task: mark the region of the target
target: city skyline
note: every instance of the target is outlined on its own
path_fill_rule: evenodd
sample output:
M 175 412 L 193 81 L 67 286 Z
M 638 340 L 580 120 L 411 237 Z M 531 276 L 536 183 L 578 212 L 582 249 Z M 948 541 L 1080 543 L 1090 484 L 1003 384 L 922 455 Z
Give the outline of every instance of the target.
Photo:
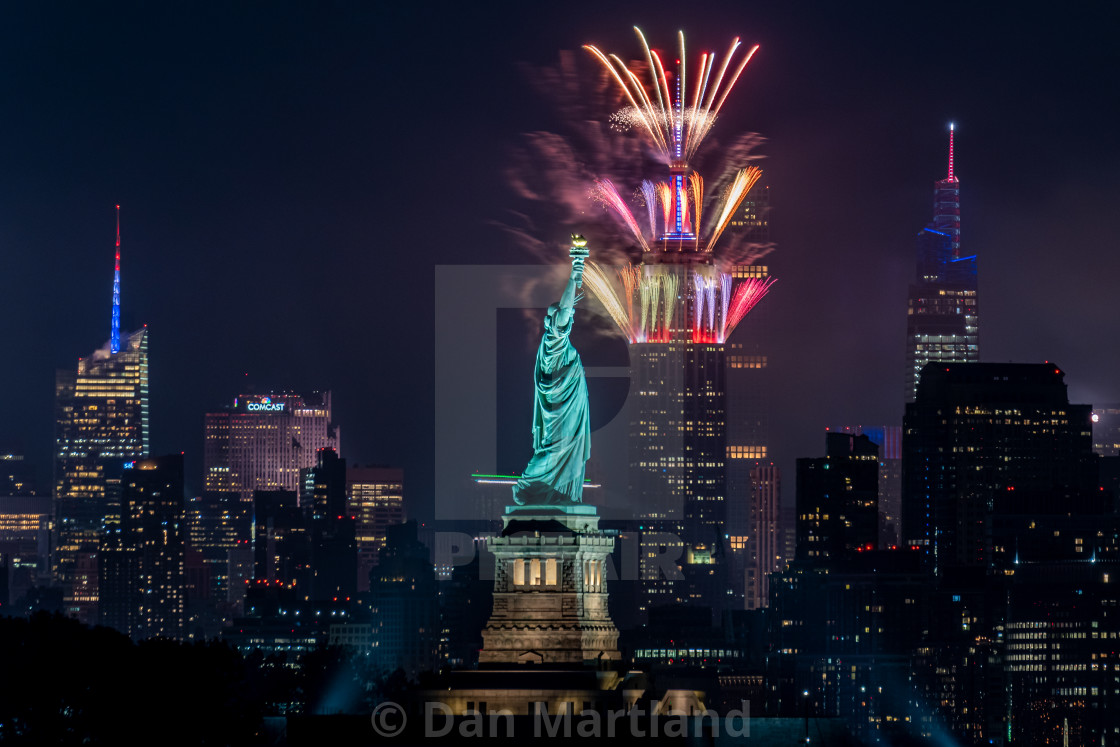
M 11 373 L 13 387 L 28 394 L 0 409 L 1 439 L 21 441 L 42 485 L 49 484 L 51 377 L 108 338 L 116 205 L 121 204 L 123 330 L 152 324 L 152 453 L 187 452 L 187 494 L 201 494 L 202 415 L 245 389 L 332 389 L 351 460 L 401 465 L 412 475 L 431 472 L 431 268 L 454 263 L 534 263 L 498 228 L 520 204 L 504 186 L 510 148 L 525 131 L 559 128 L 558 116 L 515 63 L 543 67 L 587 40 L 620 49 L 630 20 L 551 18 L 529 42 L 513 33 L 483 49 L 472 48 L 473 20 L 458 30 L 452 16 L 430 28 L 435 40 L 469 56 L 476 73 L 456 84 L 433 79 L 431 66 L 395 82 L 382 73 L 392 56 L 411 46 L 422 18 L 400 8 L 387 21 L 401 33 L 360 34 L 375 18 L 324 18 L 289 8 L 268 17 L 235 9 L 211 39 L 219 53 L 204 65 L 186 47 L 189 31 L 209 17 L 178 19 L 157 10 L 127 9 L 54 19 L 26 9 L 10 28 L 22 32 L 3 52 L 20 56 L 6 90 L 18 113 L 5 125 L 6 141 L 22 143 L 5 180 L 1 235 L 12 341 L 30 362 Z M 1093 404 L 1120 400 L 1110 381 L 1118 353 L 1082 341 L 1120 336 L 1104 290 L 1091 292 L 1096 278 L 1111 275 L 1106 219 L 1117 147 L 1106 134 L 1112 106 L 1074 72 L 1113 56 L 1097 28 L 1080 29 L 1077 45 L 1050 27 L 1046 33 L 1077 49 L 1047 58 L 1022 39 L 1043 38 L 1042 17 L 1024 13 L 1001 35 L 996 11 L 977 11 L 955 21 L 883 16 L 874 8 L 795 19 L 771 8 L 745 13 L 716 4 L 706 18 L 675 19 L 648 8 L 650 38 L 665 38 L 683 24 L 692 38 L 721 41 L 727 20 L 760 48 L 716 139 L 750 128 L 770 139 L 763 148 L 778 250 L 767 260 L 781 281 L 770 295 L 775 379 L 785 382 L 771 405 L 774 450 L 789 475 L 793 458 L 817 453 L 824 424 L 898 421 L 906 279 L 912 271 L 914 231 L 929 220 L 929 182 L 944 174 L 945 127 L 957 123 L 957 169 L 963 176 L 963 240 L 981 251 L 985 361 L 1056 362 L 1068 373 L 1072 399 Z M 481 186 L 439 202 L 443 225 L 410 232 L 430 210 L 419 197 L 455 162 Z M 368 97 L 377 89 L 415 107 L 399 155 L 380 144 L 394 136 Z M 105 26 L 119 28 L 129 44 L 97 53 L 78 79 L 78 59 Z M 830 366 L 868 384 L 841 404 L 827 394 Z M 431 516 L 432 486 L 410 479 L 410 515 Z M 435 118 L 478 96 L 483 114 L 451 126 Z M 334 41 L 300 54 L 304 22 Z M 398 205 L 400 218 L 388 229 L 370 216 L 376 204 Z M 61 48 L 46 33 L 55 23 L 72 32 L 75 44 Z M 566 235 L 536 215 L 540 239 L 562 243 Z M 367 174 L 385 169 L 405 175 L 393 189 Z M 951 48 L 954 63 L 941 67 L 921 54 Z M 152 41 L 176 21 L 184 22 L 161 51 Z M 240 31 L 263 22 L 260 43 L 246 43 Z M 528 11 L 511 8 L 501 20 L 514 29 Z M 859 27 L 863 42 L 844 42 L 844 30 Z M 133 65 L 137 54 L 151 55 L 154 65 Z M 106 86 L 75 86 L 88 75 Z M 380 277 L 408 277 L 408 283 L 381 283 Z M 386 252 L 386 243 L 417 248 Z M 397 314 L 398 324 L 372 323 Z
M 594 5 L 392 6 L 153 7 L 127 3 L 110 8 L 18 8 L 0 34 L 6 163 L 0 180 L 0 289 L 15 357 L 0 424 L 0 659 L 27 676 L 0 683 L 0 740 L 120 742 L 168 723 L 166 699 L 207 717 L 172 740 L 225 725 L 224 743 L 424 744 L 491 734 L 540 737 L 550 715 L 592 737 L 616 714 L 634 735 L 671 739 L 670 721 L 693 722 L 700 740 L 750 737 L 760 744 L 1101 744 L 1120 739 L 1120 456 L 1119 315 L 1104 280 L 1120 272 L 1110 224 L 1120 146 L 1110 127 L 1120 109 L 1089 73 L 1120 61 L 1107 18 L 948 4 L 747 8 L 726 0 L 681 10 Z M 435 733 L 433 705 L 449 729 Z

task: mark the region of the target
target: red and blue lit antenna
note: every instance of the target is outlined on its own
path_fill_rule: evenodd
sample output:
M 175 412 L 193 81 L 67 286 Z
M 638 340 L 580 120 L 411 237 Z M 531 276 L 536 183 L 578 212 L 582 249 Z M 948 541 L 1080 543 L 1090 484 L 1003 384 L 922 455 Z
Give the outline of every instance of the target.
M 949 157 L 948 166 L 948 172 L 947 181 L 955 181 L 954 172 L 954 133 L 955 127 L 954 123 L 950 123 Z
M 119 213 L 120 207 L 119 203 L 116 207 L 116 246 L 114 280 L 113 284 L 112 313 L 110 345 L 110 352 L 115 354 L 120 352 L 120 230 Z

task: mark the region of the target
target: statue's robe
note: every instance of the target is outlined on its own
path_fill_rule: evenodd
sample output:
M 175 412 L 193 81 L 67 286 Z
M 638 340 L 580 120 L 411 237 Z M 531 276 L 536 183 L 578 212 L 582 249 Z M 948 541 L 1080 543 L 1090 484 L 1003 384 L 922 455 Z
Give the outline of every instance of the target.
M 513 490 L 514 501 L 520 505 L 559 504 L 581 502 L 586 462 L 590 455 L 590 429 L 588 396 L 583 367 L 579 355 L 569 341 L 574 309 L 563 327 L 557 324 L 558 304 L 552 304 L 545 318 L 545 329 L 536 358 L 533 434 L 534 455 Z

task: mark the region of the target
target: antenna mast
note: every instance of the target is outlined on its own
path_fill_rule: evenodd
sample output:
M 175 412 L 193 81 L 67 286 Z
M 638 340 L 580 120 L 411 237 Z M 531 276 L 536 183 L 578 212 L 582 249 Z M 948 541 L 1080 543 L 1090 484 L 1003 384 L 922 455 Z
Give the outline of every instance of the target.
M 950 123 L 949 157 L 948 166 L 948 172 L 947 181 L 955 181 L 954 172 L 954 131 L 955 127 L 953 123 Z
M 120 352 L 120 262 L 121 258 L 120 249 L 120 224 L 119 215 L 120 207 L 119 203 L 116 207 L 116 245 L 114 279 L 113 283 L 112 312 L 110 347 L 110 353 L 115 354 Z

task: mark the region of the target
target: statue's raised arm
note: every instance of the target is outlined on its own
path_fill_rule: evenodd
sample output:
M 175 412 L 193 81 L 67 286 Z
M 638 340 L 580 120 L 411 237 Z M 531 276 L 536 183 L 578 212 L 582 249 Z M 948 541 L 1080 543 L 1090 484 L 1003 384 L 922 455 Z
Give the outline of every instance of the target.
M 584 263 L 588 255 L 585 238 L 573 235 L 571 251 L 572 269 L 566 286 L 559 302 L 550 306 L 544 321 L 544 330 L 536 359 L 534 412 L 532 429 L 534 454 L 513 491 L 514 502 L 521 505 L 581 503 L 586 461 L 590 455 L 590 433 L 588 395 L 581 359 L 569 340 L 576 304 L 581 297 L 576 293 L 582 283 Z

